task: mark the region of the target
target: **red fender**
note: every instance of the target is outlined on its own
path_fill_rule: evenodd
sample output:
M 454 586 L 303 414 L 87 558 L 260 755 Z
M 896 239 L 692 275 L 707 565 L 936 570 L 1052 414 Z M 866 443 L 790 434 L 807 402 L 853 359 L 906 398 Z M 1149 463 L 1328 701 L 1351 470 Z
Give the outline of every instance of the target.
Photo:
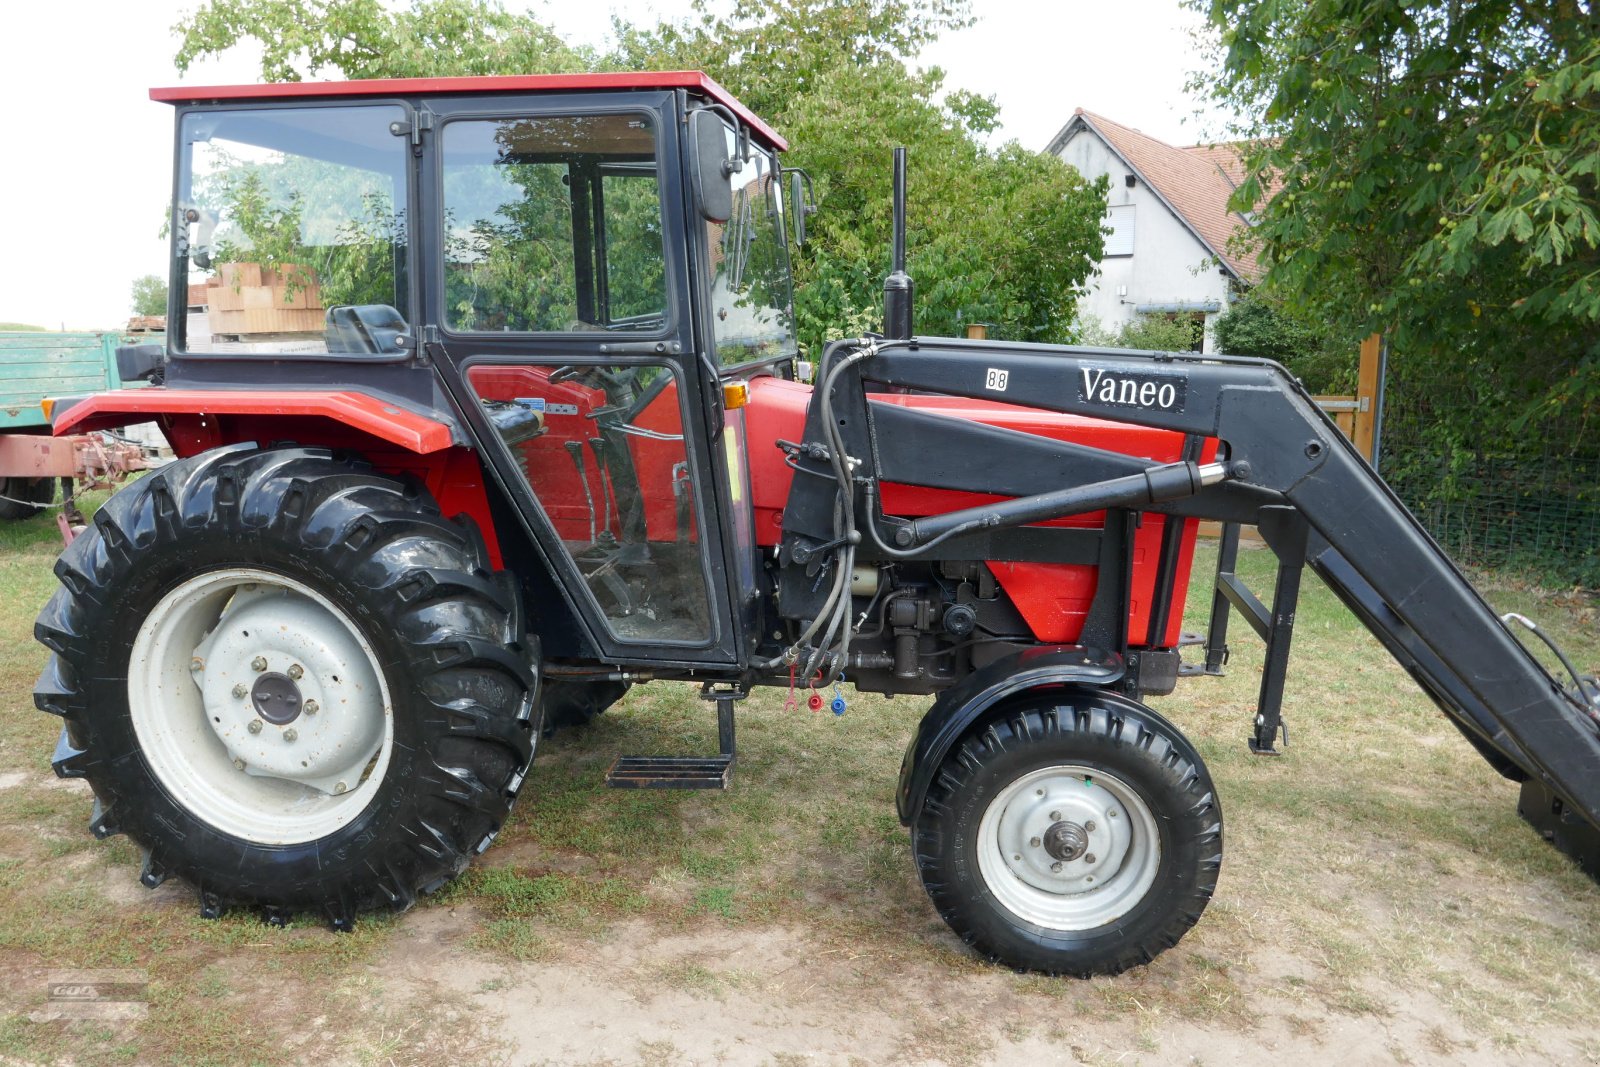
M 356 451 L 384 473 L 413 475 L 425 484 L 446 515 L 467 514 L 481 531 L 494 566 L 504 566 L 480 463 L 474 450 L 456 443 L 451 425 L 385 400 L 354 391 L 226 390 L 189 390 L 156 387 L 93 395 L 53 412 L 53 432 L 59 436 L 155 421 L 180 458 L 241 441 L 293 441 L 302 445 Z

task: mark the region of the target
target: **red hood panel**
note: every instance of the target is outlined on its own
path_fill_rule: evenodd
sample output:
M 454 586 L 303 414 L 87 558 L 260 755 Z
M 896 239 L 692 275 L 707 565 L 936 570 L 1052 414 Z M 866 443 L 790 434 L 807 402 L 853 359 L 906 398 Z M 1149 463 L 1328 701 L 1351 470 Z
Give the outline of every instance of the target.
M 1185 439 L 1179 433 L 989 401 L 943 396 L 894 394 L 873 396 L 874 403 L 889 403 L 1163 462 L 1179 460 Z M 746 411 L 757 543 L 768 547 L 781 541 L 782 517 L 793 475 L 775 441 L 801 441 L 812 388 L 804 384 L 768 377 L 753 379 Z M 1097 569 L 1089 566 L 995 561 L 990 567 L 1040 641 L 1063 642 L 1077 639 L 1097 582 Z M 1130 634 L 1134 644 L 1176 645 L 1192 560 L 1196 521 L 1187 521 L 1173 610 L 1167 632 L 1146 643 L 1164 516 L 1148 515 L 1136 533 Z M 886 513 L 907 516 L 937 514 L 1004 498 L 886 482 L 881 489 Z M 1096 528 L 1103 524 L 1103 513 L 1092 513 L 1044 524 Z M 1216 441 L 1209 441 L 1202 457 L 1208 462 L 1215 455 Z

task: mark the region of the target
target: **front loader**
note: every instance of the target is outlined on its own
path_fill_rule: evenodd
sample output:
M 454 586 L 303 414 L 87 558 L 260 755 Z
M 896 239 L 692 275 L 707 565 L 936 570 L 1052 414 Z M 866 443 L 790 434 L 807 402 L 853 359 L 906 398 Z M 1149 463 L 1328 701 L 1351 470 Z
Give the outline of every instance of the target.
M 726 788 L 736 766 L 735 706 L 756 685 L 789 686 L 823 708 L 836 685 L 933 698 L 907 749 L 895 798 L 926 890 L 952 929 L 984 957 L 1053 974 L 1115 973 L 1175 945 L 1207 906 L 1222 862 L 1222 806 L 1201 758 L 1174 725 L 1141 702 L 1187 675 L 1180 624 L 1200 518 L 1257 526 L 1282 563 L 1270 610 L 1236 580 L 1227 538 L 1217 588 L 1269 642 L 1251 747 L 1274 753 L 1301 566 L 1312 566 L 1500 773 L 1521 782 L 1523 816 L 1592 871 L 1600 867 L 1600 706 L 1592 680 L 1558 681 L 1542 668 L 1281 366 L 1261 360 L 916 337 L 900 233 L 882 334 L 838 339 L 820 356 L 815 387 L 798 381 L 788 262 L 791 231 L 802 231 L 809 178 L 778 166 L 783 139 L 700 73 L 645 73 L 383 81 L 156 90 L 177 112 L 171 293 L 202 283 L 214 294 L 205 320 L 172 308 L 171 352 L 125 349 L 123 373 L 152 387 L 57 401 L 57 434 L 155 421 L 181 458 L 112 497 L 56 565 L 61 584 L 35 627 L 51 653 L 35 701 L 65 720 L 54 767 L 94 787 L 93 833 L 126 833 L 144 850 L 146 886 L 176 875 L 196 886 L 204 914 L 252 907 L 274 922 L 311 912 L 344 929 L 364 910 L 405 908 L 491 846 L 545 734 L 601 713 L 636 682 L 695 681 L 718 715 L 720 751 L 697 759 L 620 756 L 606 774 L 616 788 Z M 1205 650 L 1208 667 L 1220 658 L 1226 602 Z

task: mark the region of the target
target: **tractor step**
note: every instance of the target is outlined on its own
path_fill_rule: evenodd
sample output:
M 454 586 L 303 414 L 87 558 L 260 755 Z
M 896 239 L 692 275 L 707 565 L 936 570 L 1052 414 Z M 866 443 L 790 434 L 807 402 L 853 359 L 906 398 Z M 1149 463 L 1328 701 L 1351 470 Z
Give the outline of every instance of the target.
M 729 754 L 711 757 L 664 757 L 630 756 L 618 757 L 607 772 L 605 781 L 608 787 L 628 789 L 728 789 L 735 758 Z
M 720 755 L 712 757 L 663 757 L 629 756 L 618 757 L 607 772 L 605 781 L 608 787 L 630 789 L 727 789 L 735 760 L 734 703 L 746 697 L 745 691 L 736 687 L 720 688 L 709 682 L 702 686 L 701 698 L 717 704 Z

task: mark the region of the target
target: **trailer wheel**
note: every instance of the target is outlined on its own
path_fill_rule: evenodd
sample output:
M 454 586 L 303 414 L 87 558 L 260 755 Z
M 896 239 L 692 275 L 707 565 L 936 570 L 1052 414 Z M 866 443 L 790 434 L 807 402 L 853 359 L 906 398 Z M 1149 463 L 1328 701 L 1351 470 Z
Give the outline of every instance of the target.
M 403 908 L 460 872 L 500 827 L 533 755 L 533 678 L 518 649 L 516 592 L 490 575 L 481 539 L 471 527 L 443 519 L 430 499 L 408 484 L 320 450 L 242 447 L 177 462 L 114 495 L 56 565 L 62 584 L 39 617 L 35 635 L 55 652 L 36 690 L 37 705 L 66 719 L 55 762 L 58 775 L 87 778 L 97 799 L 90 829 L 98 837 L 124 832 L 146 850 L 145 885 L 179 875 L 199 889 L 202 914 L 213 916 L 234 905 L 259 907 L 275 923 L 304 910 L 346 929 L 362 909 Z
M 17 521 L 31 518 L 38 514 L 55 498 L 55 479 L 50 477 L 32 478 L 19 477 L 0 478 L 0 521 Z
M 1079 976 L 1115 974 L 1151 959 L 1179 940 L 1198 919 L 1214 890 L 1221 862 L 1221 813 L 1209 775 L 1195 750 L 1171 724 L 1147 707 L 1107 694 L 1081 691 L 1011 707 L 967 734 L 943 763 L 913 828 L 914 852 L 923 882 L 941 916 L 962 939 L 988 958 L 1021 969 Z

